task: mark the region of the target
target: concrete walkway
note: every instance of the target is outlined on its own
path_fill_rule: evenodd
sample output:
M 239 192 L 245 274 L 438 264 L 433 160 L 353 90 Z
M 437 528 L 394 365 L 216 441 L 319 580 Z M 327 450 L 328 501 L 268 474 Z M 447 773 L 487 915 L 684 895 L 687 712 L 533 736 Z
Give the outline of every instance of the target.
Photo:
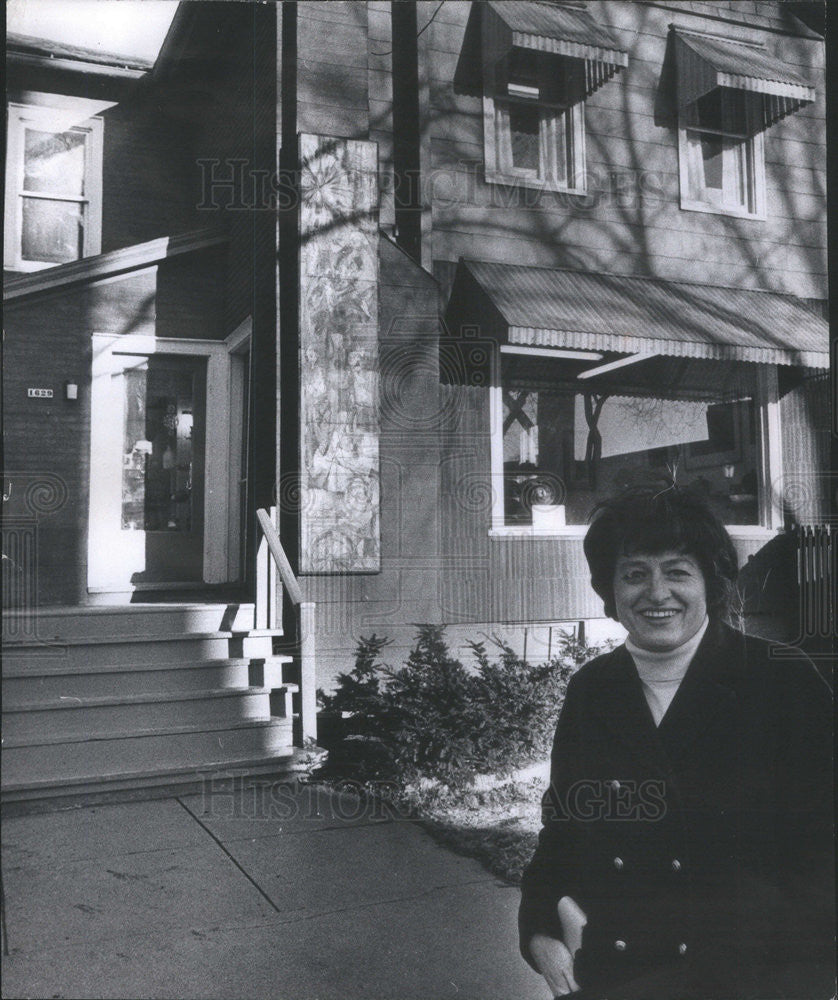
M 417 825 L 381 808 L 305 786 L 240 786 L 234 794 L 208 786 L 202 794 L 173 799 L 117 804 L 3 819 L 2 862 L 9 954 L 3 956 L 2 995 L 7 998 L 251 998 L 283 1000 L 545 1000 L 547 987 L 520 959 L 516 945 L 517 889 L 499 882 L 476 862 L 441 847 Z

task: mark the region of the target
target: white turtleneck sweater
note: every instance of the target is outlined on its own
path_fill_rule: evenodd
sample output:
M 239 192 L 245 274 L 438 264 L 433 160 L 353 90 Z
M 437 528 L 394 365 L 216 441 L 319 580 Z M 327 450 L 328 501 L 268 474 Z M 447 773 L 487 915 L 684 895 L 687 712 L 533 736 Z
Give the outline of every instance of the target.
M 680 646 L 664 652 L 647 650 L 639 647 L 628 637 L 624 643 L 634 662 L 641 681 L 644 694 L 652 714 L 656 726 L 658 726 L 670 705 L 708 627 L 709 621 L 706 616 L 703 623 L 693 636 Z

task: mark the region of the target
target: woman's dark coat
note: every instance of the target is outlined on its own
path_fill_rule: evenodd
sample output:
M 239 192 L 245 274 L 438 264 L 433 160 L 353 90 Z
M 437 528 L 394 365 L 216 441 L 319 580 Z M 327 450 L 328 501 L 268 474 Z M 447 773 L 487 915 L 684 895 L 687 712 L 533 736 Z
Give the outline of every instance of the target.
M 553 747 L 551 785 L 544 799 L 544 823 L 537 850 L 524 876 L 520 920 L 522 954 L 532 963 L 527 944 L 535 932 L 562 937 L 555 906 L 564 894 L 574 898 L 589 918 L 574 970 L 585 997 L 642 998 L 815 998 L 833 996 L 832 704 L 830 690 L 805 655 L 786 647 L 776 647 L 712 621 L 661 725 L 656 729 L 634 665 L 624 645 L 586 665 L 570 680 Z

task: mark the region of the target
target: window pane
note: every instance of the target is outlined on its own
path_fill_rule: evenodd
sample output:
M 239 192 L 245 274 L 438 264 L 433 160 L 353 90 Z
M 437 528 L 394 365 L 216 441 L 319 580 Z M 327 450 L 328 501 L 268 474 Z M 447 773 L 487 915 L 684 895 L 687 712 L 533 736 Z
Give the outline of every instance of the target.
M 61 263 L 76 260 L 83 256 L 85 219 L 85 206 L 79 203 L 41 199 L 24 198 L 22 209 L 21 255 L 23 260 L 50 263 Z
M 749 140 L 728 139 L 707 133 L 687 132 L 687 145 L 689 198 L 722 208 L 732 208 L 754 211 L 755 198 L 753 172 L 750 167 L 752 160 L 752 146 Z
M 512 166 L 517 169 L 527 170 L 537 174 L 539 166 L 539 143 L 540 113 L 538 107 L 522 104 L 510 103 L 509 110 Z
M 56 133 L 26 128 L 24 142 L 24 191 L 84 196 L 85 150 L 86 133 L 71 131 Z
M 719 191 L 719 200 L 723 189 L 724 167 L 723 159 L 724 145 L 722 139 L 716 136 L 701 135 L 701 150 L 703 165 L 704 188 Z
M 758 453 L 752 400 L 746 399 L 726 403 L 633 396 L 585 396 L 568 387 L 564 390 L 503 389 L 503 446 L 506 524 L 584 524 L 594 505 L 628 486 L 661 481 L 675 472 L 676 482 L 701 494 L 725 524 L 758 524 L 757 475 Z
M 745 134 L 747 114 L 746 94 L 741 90 L 717 87 L 699 99 L 687 109 L 688 124 L 721 132 Z
M 189 533 L 194 529 L 193 467 L 193 415 L 195 406 L 194 367 L 190 361 L 170 361 L 156 364 L 154 360 L 125 372 L 122 502 L 122 527 L 126 530 L 163 531 Z

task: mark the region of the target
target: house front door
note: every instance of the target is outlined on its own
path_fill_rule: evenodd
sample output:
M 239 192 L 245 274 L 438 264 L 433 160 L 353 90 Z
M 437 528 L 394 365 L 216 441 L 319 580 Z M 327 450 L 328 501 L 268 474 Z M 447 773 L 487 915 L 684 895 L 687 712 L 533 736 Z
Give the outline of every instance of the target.
M 238 441 L 230 440 L 230 357 L 224 345 L 180 342 L 180 351 L 159 341 L 142 351 L 143 343 L 95 337 L 92 394 L 88 589 L 92 592 L 126 591 L 217 583 L 237 578 L 238 551 L 233 552 L 228 533 L 234 487 L 230 470 L 237 465 Z

